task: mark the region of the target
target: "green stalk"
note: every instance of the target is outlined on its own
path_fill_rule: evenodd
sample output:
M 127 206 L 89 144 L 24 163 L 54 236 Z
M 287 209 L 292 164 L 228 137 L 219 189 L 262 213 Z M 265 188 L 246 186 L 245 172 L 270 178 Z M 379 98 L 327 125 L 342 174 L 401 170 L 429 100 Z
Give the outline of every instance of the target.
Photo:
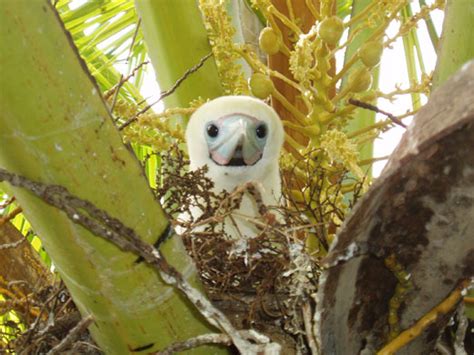
M 416 33 L 414 29 L 411 29 L 408 34 L 402 37 L 404 47 L 406 66 L 407 64 L 408 78 L 411 86 L 417 85 L 418 81 L 418 75 L 416 65 L 415 53 Z M 411 93 L 412 103 L 413 110 L 419 109 L 421 105 L 420 94 L 416 92 Z M 411 5 L 407 4 L 405 8 L 402 9 L 402 19 L 405 23 L 412 15 Z M 420 57 L 417 59 L 421 60 Z
M 266 26 L 267 25 L 267 21 L 265 17 L 260 10 L 256 9 L 257 8 L 252 7 L 252 3 L 251 0 L 245 0 L 245 3 L 247 7 L 253 11 L 253 12 L 257 17 L 259 21 L 262 26 Z
M 135 5 L 142 22 L 142 27 L 149 55 L 157 74 L 157 80 L 162 91 L 171 88 L 178 79 L 182 77 L 185 72 L 194 66 L 205 56 L 211 52 L 206 30 L 201 19 L 201 14 L 197 5 L 197 1 L 181 0 L 136 0 Z M 204 99 L 210 99 L 220 96 L 223 92 L 214 60 L 208 60 L 199 70 L 188 77 L 177 89 L 174 93 L 164 100 L 166 107 L 188 107 L 190 102 L 200 97 Z
M 356 131 L 368 126 L 372 126 L 375 122 L 375 112 L 361 109 L 357 109 L 354 114 L 352 119 L 347 123 L 346 130 L 348 133 Z M 378 26 L 372 28 L 368 27 L 359 32 L 348 45 L 345 54 L 345 62 L 349 61 L 357 52 L 357 51 L 367 40 L 374 32 Z M 351 18 L 352 18 L 364 12 L 367 6 L 368 6 L 373 2 L 370 0 L 354 0 L 353 2 Z M 373 143 L 370 141 L 360 147 L 359 152 L 359 160 L 365 160 L 373 158 Z M 378 88 L 379 74 L 379 67 L 375 67 L 372 71 L 373 80 L 372 89 L 375 90 Z M 342 83 L 342 88 L 346 86 L 348 77 L 352 71 L 363 63 L 356 63 L 344 77 Z M 356 27 L 360 23 L 354 23 L 349 30 L 349 37 Z M 370 167 L 367 173 L 368 177 L 372 176 Z
M 434 49 L 436 53 L 438 47 L 439 37 L 434 26 L 431 15 L 430 13 L 425 20 L 424 18 L 425 25 L 426 23 L 428 33 Z M 420 8 L 424 6 L 426 6 L 426 4 L 425 0 L 419 0 Z
M 94 82 L 65 32 L 59 19 L 49 1 L 5 1 L 0 9 L 0 40 L 3 46 L 0 55 L 0 166 L 11 171 L 42 182 L 64 186 L 73 194 L 91 202 L 136 231 L 146 241 L 154 243 L 167 226 L 166 217 L 150 190 L 138 161 L 124 145 Z M 125 354 L 144 346 L 147 352 L 156 351 L 176 341 L 186 339 L 211 330 L 183 296 L 165 284 L 153 270 L 143 263 L 137 263 L 136 255 L 122 252 L 115 246 L 93 235 L 66 217 L 64 213 L 48 205 L 24 190 L 5 185 L 10 194 L 14 195 L 44 245 L 82 314 L 94 316 L 94 323 L 89 327 L 94 339 L 105 352 L 111 354 Z M 161 249 L 165 256 L 193 283 L 197 284 L 195 272 L 179 238 L 173 237 Z M 209 349 L 201 348 L 201 353 L 209 353 Z
M 423 58 L 423 52 L 422 52 L 418 36 L 418 32 L 417 31 L 413 31 L 413 39 L 417 57 L 418 63 L 420 68 L 421 74 L 426 74 L 426 69 Z
M 440 46 L 438 52 L 438 57 L 433 80 L 433 89 L 439 86 L 445 81 L 468 61 L 474 59 L 474 42 L 473 38 L 474 26 L 474 5 L 472 0 L 448 0 L 445 9 L 445 16 L 442 34 L 440 40 Z

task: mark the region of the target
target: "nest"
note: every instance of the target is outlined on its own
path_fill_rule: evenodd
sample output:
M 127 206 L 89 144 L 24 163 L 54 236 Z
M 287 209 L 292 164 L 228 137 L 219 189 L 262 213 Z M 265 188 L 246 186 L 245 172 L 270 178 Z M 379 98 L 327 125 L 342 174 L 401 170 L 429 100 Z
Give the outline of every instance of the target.
M 57 347 L 77 325 L 81 320 L 81 316 L 72 300 L 68 291 L 62 282 L 53 281 L 51 285 L 44 285 L 38 289 L 35 284 L 28 287 L 34 292 L 29 293 L 26 299 L 17 299 L 13 298 L 5 302 L 0 310 L 0 314 L 9 313 L 16 316 L 16 319 L 4 320 L 2 325 L 9 330 L 9 334 L 3 334 L 4 339 L 9 341 L 4 343 L 0 342 L 0 352 L 24 354 L 44 354 Z M 93 355 L 102 354 L 91 338 L 88 330 L 84 327 L 73 342 L 67 344 L 64 350 L 68 350 L 74 353 Z M 15 294 L 15 286 L 10 286 L 10 291 Z M 22 288 L 26 287 L 23 280 Z
M 231 192 L 213 193 L 213 182 L 207 178 L 205 168 L 191 172 L 187 168 L 188 162 L 177 148 L 162 156 L 163 169 L 160 173 L 164 184 L 155 193 L 179 230 L 189 254 L 194 260 L 208 296 L 218 308 L 220 308 L 239 329 L 256 329 L 282 344 L 286 351 L 308 353 L 305 335 L 311 329 L 305 329 L 303 309 L 314 309 L 314 296 L 317 290 L 317 283 L 320 270 L 317 259 L 309 253 L 306 247 L 306 238 L 314 229 L 300 212 L 287 208 L 280 208 L 264 206 L 258 190 L 250 183 Z M 251 238 L 239 239 L 227 234 L 224 224 L 240 206 L 243 196 L 253 199 L 260 213 L 255 219 L 256 235 Z M 192 219 L 192 210 L 198 208 L 202 213 L 199 217 Z M 185 221 L 178 218 L 183 215 L 189 216 Z

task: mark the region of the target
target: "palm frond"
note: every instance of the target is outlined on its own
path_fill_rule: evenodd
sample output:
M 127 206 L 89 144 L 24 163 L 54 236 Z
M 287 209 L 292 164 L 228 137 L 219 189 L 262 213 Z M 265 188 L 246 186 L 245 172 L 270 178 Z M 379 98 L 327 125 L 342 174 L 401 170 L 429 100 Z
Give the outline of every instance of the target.
M 117 69 L 117 64 L 126 64 L 128 74 L 141 63 L 146 60 L 147 53 L 143 41 L 143 35 L 140 29 L 140 23 L 134 7 L 134 2 L 130 0 L 101 0 L 87 1 L 78 7 L 71 7 L 71 1 L 61 0 L 57 3 L 56 8 L 66 28 L 70 32 L 76 46 L 102 91 L 105 92 L 121 81 L 123 75 Z M 139 89 L 139 85 L 143 76 L 143 68 L 139 68 L 136 74 L 140 79 L 130 82 L 124 82 L 118 94 L 118 98 L 133 103 L 143 102 Z

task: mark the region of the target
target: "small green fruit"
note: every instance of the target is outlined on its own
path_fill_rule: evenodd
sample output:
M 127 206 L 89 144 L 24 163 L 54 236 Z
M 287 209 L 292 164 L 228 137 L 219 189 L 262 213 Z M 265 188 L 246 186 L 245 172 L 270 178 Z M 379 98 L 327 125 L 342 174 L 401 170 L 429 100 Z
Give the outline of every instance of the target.
M 343 33 L 344 29 L 343 21 L 337 16 L 333 16 L 328 18 L 327 18 L 322 21 L 319 27 L 319 35 L 323 41 L 331 45 L 336 45 L 339 41 Z
M 271 95 L 274 90 L 274 85 L 271 79 L 267 76 L 261 73 L 254 73 L 251 77 L 249 81 L 250 90 L 255 97 L 262 99 L 264 99 Z
M 321 133 L 321 128 L 319 123 L 315 123 L 311 125 L 306 127 L 307 131 L 311 137 L 319 137 Z
M 281 44 L 280 38 L 276 32 L 270 27 L 266 27 L 260 32 L 259 41 L 259 45 L 262 51 L 269 55 L 273 55 L 279 52 Z
M 381 56 L 383 50 L 383 46 L 380 42 L 373 41 L 365 43 L 362 47 L 360 47 L 358 51 L 358 55 L 362 62 L 368 67 L 372 67 L 376 65 L 380 62 Z
M 369 70 L 365 67 L 362 67 L 358 68 L 349 75 L 349 84 L 352 92 L 356 92 L 354 93 L 361 92 L 366 90 L 371 87 L 372 81 L 372 76 Z

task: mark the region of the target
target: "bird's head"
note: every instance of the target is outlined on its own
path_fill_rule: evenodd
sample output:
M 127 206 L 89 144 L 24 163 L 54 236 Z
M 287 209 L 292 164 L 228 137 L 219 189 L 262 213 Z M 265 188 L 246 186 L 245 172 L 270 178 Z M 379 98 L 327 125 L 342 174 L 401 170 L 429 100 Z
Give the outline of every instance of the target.
M 278 116 L 273 109 L 260 100 L 246 96 L 224 96 L 211 101 L 203 105 L 192 115 L 186 131 L 186 137 L 192 170 L 207 165 L 212 178 L 223 176 L 239 178 L 243 182 L 260 177 L 269 167 L 278 168 L 278 160 L 284 137 L 282 124 Z

